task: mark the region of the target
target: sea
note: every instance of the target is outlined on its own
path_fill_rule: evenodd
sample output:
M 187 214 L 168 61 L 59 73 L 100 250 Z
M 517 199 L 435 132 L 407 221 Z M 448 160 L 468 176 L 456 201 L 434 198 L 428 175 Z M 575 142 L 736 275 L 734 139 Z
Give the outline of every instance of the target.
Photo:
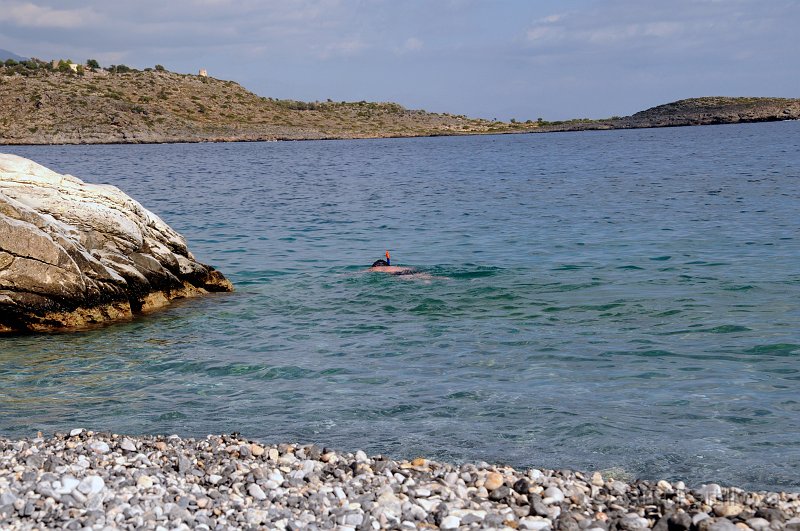
M 143 318 L 78 333 L 0 337 L 0 435 L 26 437 L 78 428 L 129 434 L 174 434 L 193 437 L 235 432 L 266 443 L 297 442 L 391 457 L 505 464 L 521 468 L 599 470 L 629 478 L 683 480 L 690 486 L 711 482 L 753 489 L 800 491 L 800 122 L 568 133 L 331 141 L 79 146 L 5 146 L 1 148 L 89 182 L 115 184 L 184 235 L 197 258 L 218 268 L 233 281 L 237 291 L 182 302 Z M 367 270 L 388 249 L 394 265 L 415 267 L 417 275 L 393 276 Z

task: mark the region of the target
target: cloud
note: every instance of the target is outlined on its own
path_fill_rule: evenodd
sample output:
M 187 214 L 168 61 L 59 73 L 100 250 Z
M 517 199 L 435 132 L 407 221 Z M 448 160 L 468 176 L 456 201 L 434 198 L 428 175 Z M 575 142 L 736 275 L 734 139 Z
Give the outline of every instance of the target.
M 419 52 L 424 49 L 424 41 L 418 38 L 414 37 L 408 37 L 401 46 L 393 48 L 396 55 L 403 55 L 408 53 Z
M 57 9 L 38 5 L 30 2 L 0 1 L 0 23 L 4 22 L 31 28 L 79 28 L 100 23 L 103 18 L 90 8 L 68 9 Z
M 768 9 L 762 8 L 747 0 L 731 0 L 729 6 L 736 9 L 725 9 L 713 0 L 676 0 L 670 4 L 650 1 L 636 2 L 621 0 L 610 0 L 591 8 L 549 15 L 538 19 L 525 30 L 523 40 L 532 52 L 554 53 L 576 57 L 583 55 L 604 56 L 609 61 L 616 56 L 633 57 L 646 53 L 683 53 L 693 49 L 695 54 L 721 53 L 747 38 L 763 38 L 765 25 L 770 26 L 774 21 L 765 22 L 769 17 Z M 759 17 L 753 17 L 753 11 L 760 8 Z
M 409 37 L 403 45 L 403 49 L 407 51 L 418 51 L 422 49 L 424 45 L 423 41 L 419 39 L 414 37 Z
M 358 38 L 348 38 L 343 40 L 331 42 L 323 46 L 318 53 L 318 57 L 323 60 L 340 57 L 349 57 L 357 55 L 369 47 L 367 44 Z
M 535 41 L 546 41 L 553 42 L 562 39 L 565 35 L 565 29 L 560 27 L 536 26 L 527 31 L 526 36 L 528 41 L 534 42 Z

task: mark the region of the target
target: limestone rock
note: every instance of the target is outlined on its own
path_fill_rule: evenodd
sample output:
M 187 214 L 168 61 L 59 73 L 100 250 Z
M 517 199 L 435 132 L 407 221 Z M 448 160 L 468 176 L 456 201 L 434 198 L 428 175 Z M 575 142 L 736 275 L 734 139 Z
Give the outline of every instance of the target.
M 232 291 L 233 287 L 224 276 L 213 268 L 197 262 L 188 249 L 185 240 L 158 217 L 114 186 L 89 184 L 71 175 L 61 175 L 22 157 L 0 153 L 0 332 L 47 331 L 82 327 L 111 320 L 121 319 L 165 305 L 172 299 L 193 296 L 214 291 Z

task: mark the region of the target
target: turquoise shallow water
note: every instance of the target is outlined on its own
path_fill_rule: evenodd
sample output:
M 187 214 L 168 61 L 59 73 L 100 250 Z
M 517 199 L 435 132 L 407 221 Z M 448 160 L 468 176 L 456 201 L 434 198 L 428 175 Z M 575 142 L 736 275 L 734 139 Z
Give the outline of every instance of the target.
M 635 476 L 798 490 L 800 482 L 800 122 L 565 134 L 328 142 L 1 148 L 90 181 L 115 183 L 185 235 L 197 257 L 221 269 L 237 285 L 237 293 L 184 302 L 154 316 L 85 333 L 0 339 L 0 434 L 22 436 L 80 426 L 130 433 L 175 433 L 194 436 L 234 431 L 269 442 L 296 440 L 395 456 L 500 462 L 520 466 L 590 469 L 620 467 Z M 410 279 L 363 272 L 388 246 L 397 265 L 414 265 L 433 278 Z

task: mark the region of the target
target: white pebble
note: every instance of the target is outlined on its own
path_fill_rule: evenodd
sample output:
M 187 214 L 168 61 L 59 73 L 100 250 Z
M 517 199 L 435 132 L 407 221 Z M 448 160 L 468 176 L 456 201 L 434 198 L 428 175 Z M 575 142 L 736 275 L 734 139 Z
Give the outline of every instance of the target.
M 450 515 L 444 518 L 441 522 L 440 529 L 457 529 L 459 526 L 461 521 L 458 517 Z
M 251 483 L 248 488 L 248 493 L 254 498 L 258 500 L 264 500 L 268 497 L 266 495 L 259 485 L 254 483 Z
M 549 487 L 543 492 L 544 496 L 543 503 L 547 504 L 560 503 L 564 501 L 565 497 L 562 491 L 556 487 Z
M 56 492 L 60 494 L 69 494 L 73 492 L 75 488 L 77 488 L 80 483 L 80 481 L 73 476 L 69 475 L 66 475 L 62 477 L 60 482 L 61 484 L 60 488 L 56 489 Z
M 84 494 L 89 495 L 97 493 L 103 490 L 105 483 L 103 479 L 99 476 L 94 475 L 92 476 L 87 476 L 78 484 L 77 489 Z
M 110 449 L 109 445 L 103 441 L 95 441 L 91 443 L 90 442 L 89 447 L 92 451 L 96 453 L 102 454 L 109 453 Z

